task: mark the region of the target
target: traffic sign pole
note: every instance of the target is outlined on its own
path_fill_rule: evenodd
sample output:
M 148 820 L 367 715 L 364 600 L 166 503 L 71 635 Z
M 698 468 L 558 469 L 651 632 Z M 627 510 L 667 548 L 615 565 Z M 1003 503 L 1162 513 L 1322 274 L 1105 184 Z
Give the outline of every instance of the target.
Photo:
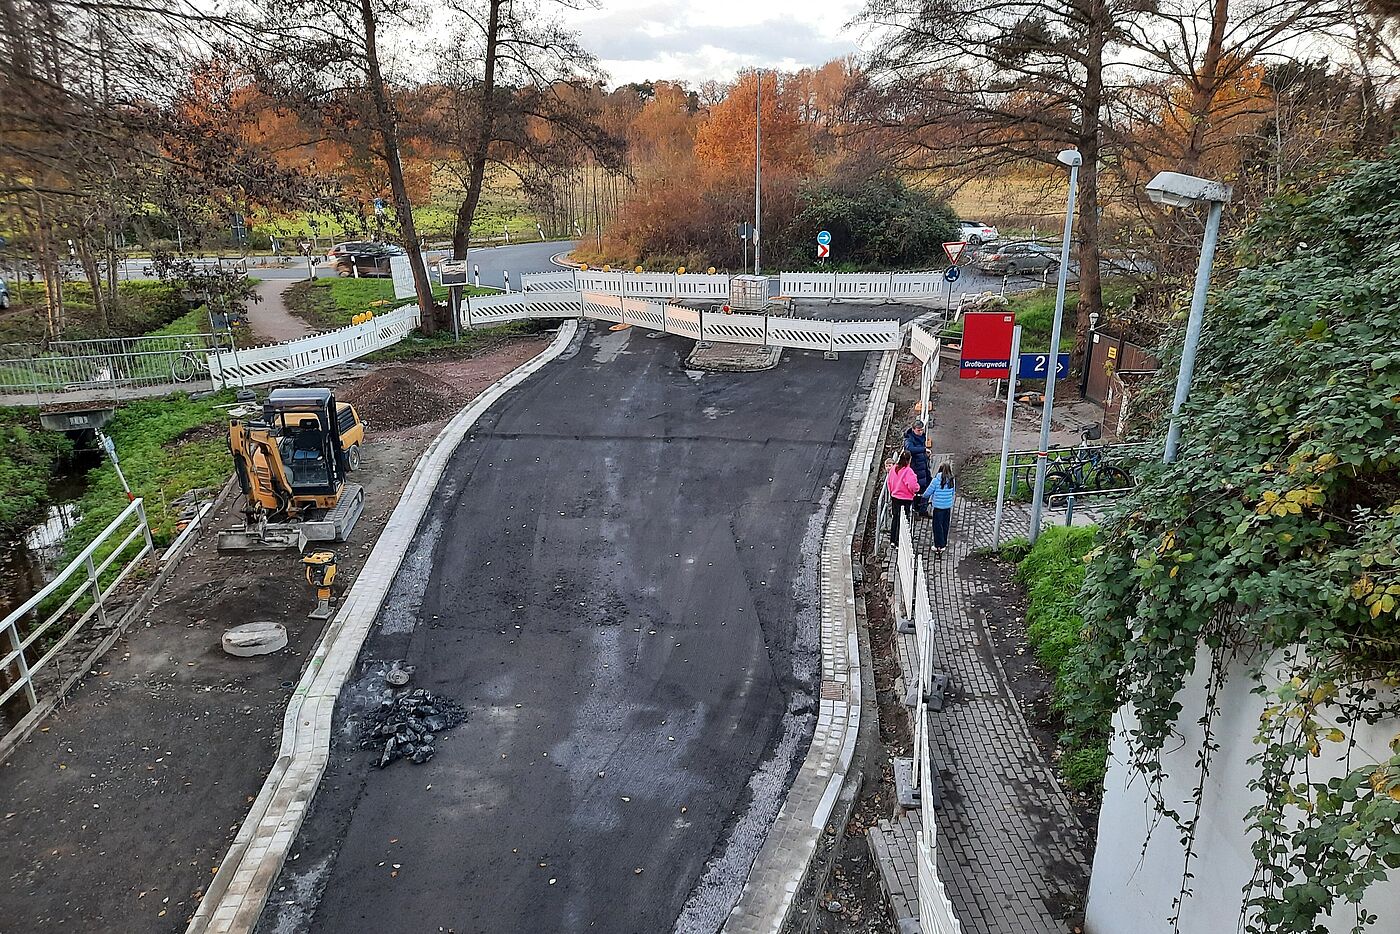
M 993 548 L 999 548 L 1004 504 L 1009 455 L 1013 424 L 1013 413 L 1018 372 L 1013 367 L 1009 374 L 999 475 L 999 482 L 995 510 L 993 534 Z M 1018 324 L 1013 330 L 1011 356 L 1013 360 L 1018 359 L 1022 328 Z

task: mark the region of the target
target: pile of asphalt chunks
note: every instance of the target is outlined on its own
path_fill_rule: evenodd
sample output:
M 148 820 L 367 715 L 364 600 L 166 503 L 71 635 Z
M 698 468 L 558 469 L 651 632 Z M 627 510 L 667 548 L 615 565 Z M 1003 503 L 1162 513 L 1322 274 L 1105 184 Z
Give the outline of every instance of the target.
M 360 747 L 364 749 L 383 749 L 376 766 L 383 768 L 400 758 L 418 764 L 426 763 L 434 756 L 437 734 L 460 724 L 466 720 L 466 709 L 457 702 L 422 689 L 416 689 L 382 701 L 379 709 L 368 716 L 361 734 Z

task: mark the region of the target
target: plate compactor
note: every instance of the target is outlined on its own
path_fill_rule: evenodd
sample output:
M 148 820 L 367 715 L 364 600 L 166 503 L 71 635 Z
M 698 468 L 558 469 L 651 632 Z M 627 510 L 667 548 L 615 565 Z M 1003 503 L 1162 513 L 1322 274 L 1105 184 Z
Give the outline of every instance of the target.
M 353 407 L 337 403 L 332 392 L 325 388 L 274 389 L 266 399 L 260 419 L 231 419 L 229 427 L 228 444 L 245 502 L 243 528 L 220 531 L 217 545 L 221 551 L 304 549 L 308 542 L 346 541 L 365 506 L 363 487 L 345 480 L 357 463 L 363 430 Z

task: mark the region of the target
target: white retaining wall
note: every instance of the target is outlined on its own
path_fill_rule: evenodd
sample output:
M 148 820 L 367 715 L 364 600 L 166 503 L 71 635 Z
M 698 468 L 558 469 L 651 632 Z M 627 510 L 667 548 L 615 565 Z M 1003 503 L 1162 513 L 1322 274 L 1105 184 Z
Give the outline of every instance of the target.
M 1135 726 L 1135 717 L 1125 709 L 1115 717 L 1115 737 L 1111 746 L 1086 915 L 1087 934 L 1173 934 L 1170 922 L 1183 868 L 1183 852 L 1178 831 L 1169 820 L 1161 820 L 1148 840 L 1147 830 L 1155 812 L 1142 779 L 1127 766 L 1123 732 Z M 1259 750 L 1253 740 L 1266 699 L 1250 692 L 1258 683 L 1249 677 L 1243 664 L 1235 664 L 1218 697 L 1220 711 L 1212 726 L 1213 739 L 1220 744 L 1206 779 L 1190 883 L 1192 893 L 1181 908 L 1180 932 L 1235 931 L 1244 898 L 1243 889 L 1256 869 L 1245 824 L 1246 811 L 1259 800 L 1246 786 L 1258 771 L 1246 761 Z M 1208 658 L 1203 651 L 1197 662 L 1197 672 L 1177 698 L 1184 708 L 1176 727 L 1182 739 L 1169 742 L 1164 761 L 1167 773 L 1161 789 L 1166 807 L 1191 815 L 1191 797 L 1198 778 L 1196 760 L 1203 738 L 1198 719 L 1203 709 Z M 1378 932 L 1395 931 L 1400 924 L 1400 870 L 1393 870 L 1387 880 L 1373 885 L 1362 905 L 1381 919 L 1371 930 Z M 1389 758 L 1388 742 L 1400 731 L 1400 720 L 1391 719 L 1376 725 L 1355 725 L 1359 745 L 1350 751 L 1353 767 Z M 1316 782 L 1345 773 L 1346 743 L 1322 743 L 1321 755 L 1309 761 L 1310 780 Z M 1334 934 L 1352 931 L 1355 906 L 1339 906 L 1325 928 Z

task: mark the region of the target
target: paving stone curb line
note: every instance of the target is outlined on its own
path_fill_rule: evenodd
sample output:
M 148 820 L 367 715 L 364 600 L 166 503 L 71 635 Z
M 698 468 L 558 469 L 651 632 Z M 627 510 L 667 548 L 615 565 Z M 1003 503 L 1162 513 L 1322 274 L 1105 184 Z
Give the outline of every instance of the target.
M 151 606 L 159 592 L 199 537 L 199 527 L 188 535 L 176 540 L 164 555 L 153 551 L 150 557 L 159 565 L 155 577 L 141 592 L 133 603 L 121 616 L 111 630 L 52 694 L 22 718 L 20 722 L 0 739 L 0 764 L 4 763 L 20 744 L 26 741 L 40 725 L 127 631 Z M 191 524 L 197 527 L 208 520 L 220 509 L 235 487 L 235 478 L 231 475 L 210 507 Z
M 567 320 L 547 349 L 492 384 L 448 423 L 420 457 L 400 499 L 340 609 L 322 635 L 291 698 L 283 720 L 280 753 L 186 930 L 187 934 L 226 934 L 253 931 L 328 763 L 332 715 L 338 695 L 355 662 L 452 454 L 480 417 L 505 394 L 564 352 L 578 331 L 577 321 Z
M 871 592 L 863 574 L 863 557 L 853 565 L 862 691 L 855 754 L 843 787 L 826 825 L 827 833 L 820 838 L 796 898 L 813 906 L 826 890 L 845 841 L 844 829 L 858 805 L 866 781 L 880 781 L 884 752 L 880 737 L 880 726 L 869 624 L 868 609 Z M 877 521 L 872 505 L 884 476 L 883 463 L 877 459 L 869 477 L 852 546 L 862 549 L 871 524 Z M 783 934 L 809 934 L 822 912 L 802 909 L 797 911 L 790 910 L 782 929 Z M 886 437 L 895 411 L 894 403 L 887 403 L 880 437 Z
M 860 728 L 863 691 L 851 545 L 884 443 L 886 407 L 901 349 L 883 353 L 843 480 L 824 533 L 820 562 L 822 674 L 817 725 L 808 752 L 755 860 L 738 901 L 721 929 L 728 934 L 771 934 L 783 928 L 812 861 L 826 825 L 851 770 Z

